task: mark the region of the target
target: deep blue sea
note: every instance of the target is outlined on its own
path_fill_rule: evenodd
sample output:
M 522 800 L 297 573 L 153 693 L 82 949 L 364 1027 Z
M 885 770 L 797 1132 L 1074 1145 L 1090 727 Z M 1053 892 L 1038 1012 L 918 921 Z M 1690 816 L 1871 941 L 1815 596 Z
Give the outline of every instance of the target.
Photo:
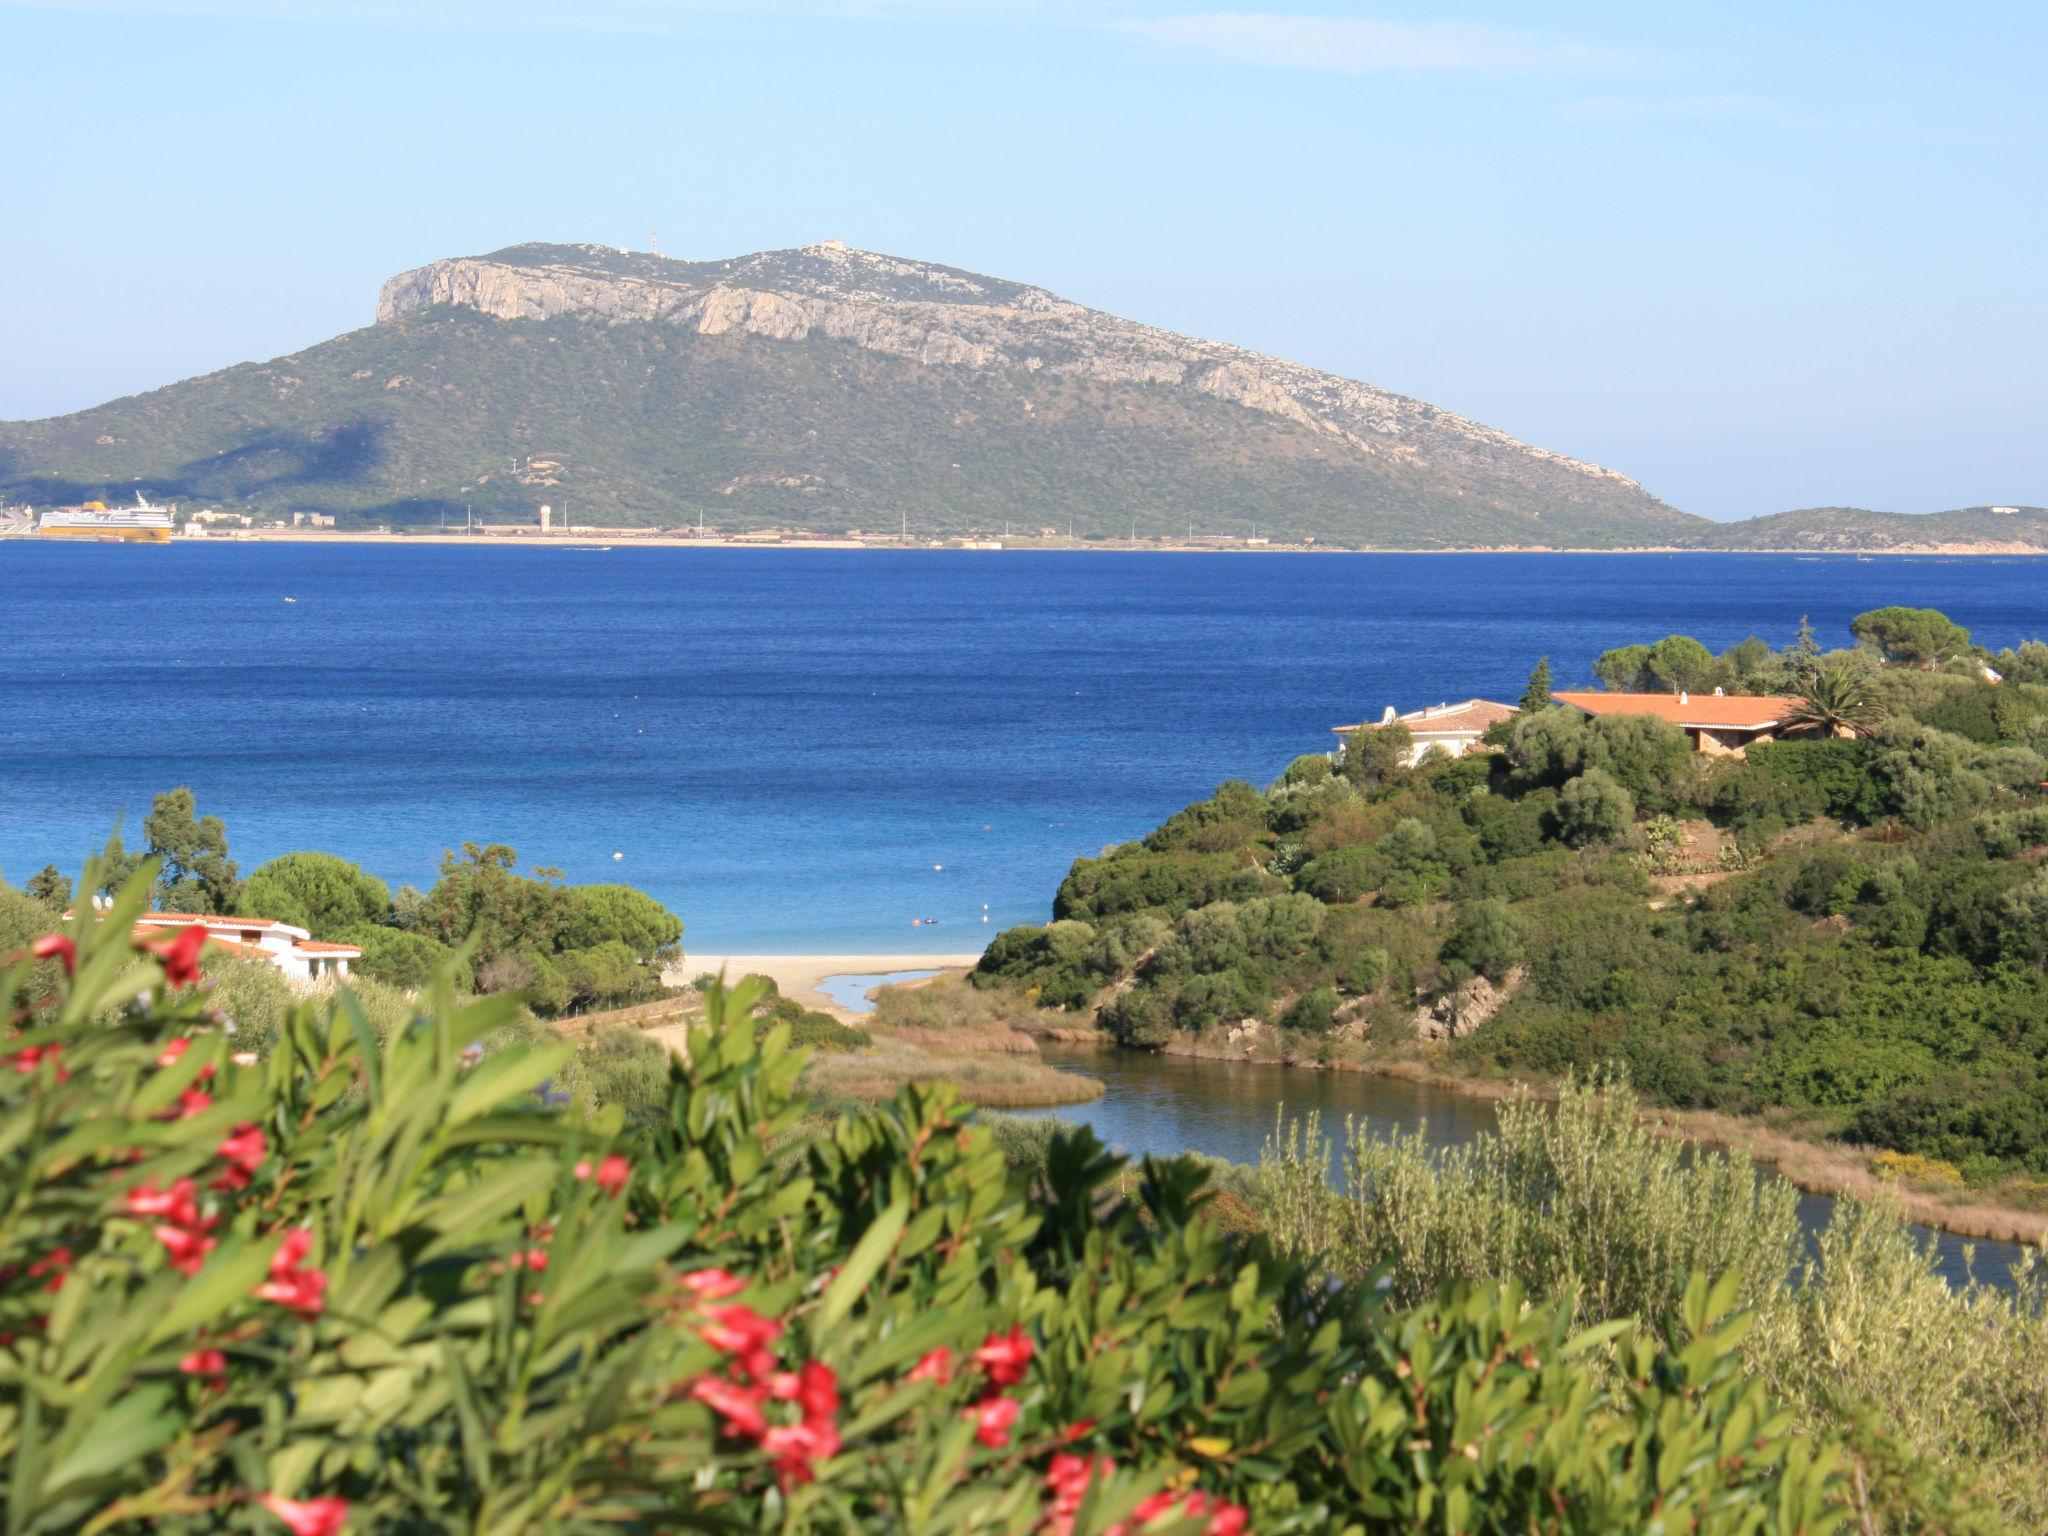
M 1538 656 L 1548 654 L 1560 684 L 1584 679 L 1603 648 L 1687 631 L 1718 649 L 1753 632 L 1782 645 L 1808 613 L 1826 643 L 1846 643 L 1850 616 L 1890 602 L 1943 608 L 1993 648 L 2048 633 L 2048 560 L 1735 556 L 1189 555 L 208 544 L 109 546 L 6 541 L 0 547 L 7 658 L 0 683 L 0 870 L 17 882 L 50 860 L 73 869 L 122 816 L 133 835 L 156 790 L 190 784 L 204 812 L 222 815 L 243 870 L 290 849 L 336 851 L 396 883 L 430 884 L 443 850 L 467 840 L 503 842 L 576 881 L 626 880 L 672 905 L 696 951 L 971 951 L 1004 925 L 1040 920 L 1072 859 L 1137 835 L 1230 775 L 1268 781 L 1296 754 L 1329 748 L 1331 725 L 1475 694 L 1513 700 Z

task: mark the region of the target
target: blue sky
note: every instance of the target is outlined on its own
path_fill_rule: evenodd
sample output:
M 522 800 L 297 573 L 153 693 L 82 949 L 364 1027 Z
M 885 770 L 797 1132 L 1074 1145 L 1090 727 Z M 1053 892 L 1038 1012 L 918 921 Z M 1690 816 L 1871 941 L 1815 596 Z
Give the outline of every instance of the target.
M 1247 0 L 915 0 L 745 4 L 690 0 L 0 0 L 9 146 L 0 254 L 0 417 L 48 416 L 367 324 L 379 282 L 409 265 L 529 239 L 590 240 L 707 258 L 828 238 L 1026 280 L 1146 322 L 1248 345 L 1398 390 L 1632 474 L 1677 506 L 1723 518 L 1833 502 L 1915 511 L 1994 501 L 2048 502 L 2048 116 L 2040 86 L 2048 8 L 2037 4 L 1325 4 Z

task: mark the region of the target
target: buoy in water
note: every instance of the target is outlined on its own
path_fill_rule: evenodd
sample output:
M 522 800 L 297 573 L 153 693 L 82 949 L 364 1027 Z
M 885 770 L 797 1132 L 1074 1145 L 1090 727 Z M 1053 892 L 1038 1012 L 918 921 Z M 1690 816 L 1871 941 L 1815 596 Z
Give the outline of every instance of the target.
M 943 868 L 942 864 L 935 863 L 932 867 L 935 872 L 940 872 Z
M 615 851 L 612 856 L 614 861 L 620 861 L 623 859 L 623 855 L 622 851 Z

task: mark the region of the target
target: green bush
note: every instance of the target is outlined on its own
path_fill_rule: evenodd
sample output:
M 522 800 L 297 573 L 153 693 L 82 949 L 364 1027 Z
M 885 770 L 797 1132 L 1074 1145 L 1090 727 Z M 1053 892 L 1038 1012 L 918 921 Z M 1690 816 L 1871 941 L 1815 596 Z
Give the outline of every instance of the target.
M 1035 992 L 1041 1005 L 1051 1008 L 1077 1009 L 1088 1005 L 1101 984 L 1101 974 L 1095 969 L 1097 932 L 1090 924 L 1072 920 L 1059 920 L 1044 926 L 1017 926 L 997 934 L 970 974 L 972 984 L 985 987 L 1006 984 Z
M 438 972 L 451 967 L 456 984 L 465 992 L 474 988 L 474 973 L 466 961 L 456 966 L 451 948 L 426 935 L 388 927 L 353 929 L 344 940 L 362 948 L 361 958 L 352 966 L 355 972 L 407 990 L 417 990 L 426 986 Z
M 1749 769 L 1767 779 L 1807 786 L 1821 797 L 1828 814 L 1841 821 L 1865 825 L 1885 814 L 1884 803 L 1871 774 L 1871 760 L 1877 748 L 1869 740 L 1794 740 L 1759 744 L 1748 749 L 1746 756 Z
M 1440 959 L 1465 974 L 1479 974 L 1498 982 L 1521 963 L 1526 949 L 1522 924 L 1511 909 L 1497 901 L 1480 901 L 1461 910 Z
M 1343 1001 L 1332 987 L 1319 987 L 1303 994 L 1290 1005 L 1281 1020 L 1282 1028 L 1313 1037 L 1327 1036 L 1337 1028 L 1337 1011 Z
M 1606 1077 L 1565 1084 L 1554 1108 L 1522 1097 L 1501 1105 L 1499 1130 L 1453 1150 L 1434 1148 L 1424 1132 L 1389 1139 L 1354 1126 L 1345 1143 L 1341 1182 L 1332 1184 L 1329 1147 L 1309 1117 L 1268 1143 L 1254 1200 L 1283 1249 L 1318 1262 L 1335 1283 L 1378 1282 L 1404 1304 L 1440 1294 L 1444 1287 L 1506 1277 L 1536 1295 L 1568 1291 L 1579 1327 L 1632 1318 L 1674 1346 L 1695 1335 L 1696 1274 L 1716 1273 L 1750 1322 L 1735 1344 L 1743 1373 L 1787 1402 L 1807 1435 L 1846 1434 L 1869 1505 L 1858 1515 L 1863 1531 L 2034 1531 L 2048 1522 L 2048 1487 L 2039 1476 L 2039 1447 L 2048 1433 L 2048 1396 L 2037 1363 L 2048 1342 L 2048 1265 L 2024 1264 L 2016 1292 L 1974 1287 L 1954 1295 L 1935 1267 L 1933 1254 L 1888 1207 L 1843 1201 L 1813 1255 L 1797 1218 L 1798 1190 L 1728 1155 L 1656 1136 L 1626 1081 Z
M 459 1005 L 449 990 L 381 1041 L 355 1023 L 346 997 L 294 1008 L 267 1063 L 238 1063 L 204 995 L 129 947 L 141 885 L 77 935 L 77 982 L 46 1006 L 23 1003 L 24 966 L 0 979 L 21 1024 L 0 1082 L 0 1249 L 0 1443 L 15 1528 L 254 1528 L 259 1505 L 293 1526 L 420 1531 L 1012 1531 L 1134 1523 L 1146 1532 L 1476 1529 L 1829 1536 L 1871 1518 L 1865 1462 L 1779 1409 L 1742 1354 L 1756 1323 L 1735 1310 L 1744 1277 L 1656 1289 L 1648 1330 L 1571 1334 L 1573 1304 L 1476 1283 L 1401 1302 L 1208 1220 L 1200 1167 L 1151 1161 L 1129 1174 L 1085 1131 L 1050 1136 L 1037 1167 L 1011 1169 L 992 1134 L 957 1112 L 948 1092 L 916 1089 L 806 1134 L 798 1161 L 769 1155 L 806 1112 L 792 1093 L 804 1060 L 779 1029 L 756 1039 L 756 991 L 714 988 L 659 1101 L 635 1118 L 535 1093 L 571 1060 L 568 1045 L 522 1040 L 486 1049 L 514 1020 L 503 998 Z
M 269 918 L 306 929 L 317 939 L 342 942 L 345 934 L 386 922 L 392 909 L 388 885 L 355 864 L 330 854 L 298 851 L 274 859 L 257 868 L 241 885 L 234 908 L 242 915 Z
M 1590 768 L 1563 786 L 1552 815 L 1558 838 L 1571 845 L 1580 846 L 1617 839 L 1632 827 L 1636 802 L 1628 790 L 1602 769 Z

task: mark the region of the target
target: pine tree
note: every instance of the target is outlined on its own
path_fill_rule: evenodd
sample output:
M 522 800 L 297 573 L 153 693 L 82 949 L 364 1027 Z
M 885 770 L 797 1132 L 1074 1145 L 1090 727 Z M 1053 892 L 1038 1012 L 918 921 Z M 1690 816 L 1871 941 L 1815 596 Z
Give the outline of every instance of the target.
M 1793 669 L 1802 687 L 1810 687 L 1817 676 L 1820 651 L 1815 634 L 1807 615 L 1802 614 L 1795 640 L 1790 653 Z
M 70 907 L 73 888 L 71 880 L 61 872 L 55 864 L 49 864 L 29 879 L 25 887 L 26 893 L 55 911 L 62 912 Z
M 1552 675 L 1547 656 L 1541 658 L 1529 678 L 1518 705 L 1520 711 L 1531 712 L 1551 707 L 1553 703 L 1551 688 Z

